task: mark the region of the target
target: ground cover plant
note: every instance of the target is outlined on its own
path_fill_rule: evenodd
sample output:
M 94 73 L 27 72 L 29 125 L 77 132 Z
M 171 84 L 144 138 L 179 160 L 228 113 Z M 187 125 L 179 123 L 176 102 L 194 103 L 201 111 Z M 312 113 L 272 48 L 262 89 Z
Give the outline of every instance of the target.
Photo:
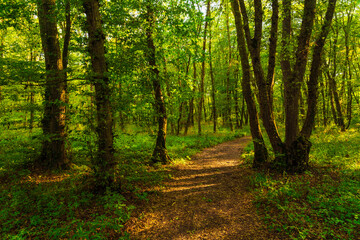
M 256 173 L 251 180 L 254 191 L 256 204 L 269 228 L 275 231 L 284 232 L 292 239 L 359 239 L 360 221 L 360 151 L 359 147 L 360 141 L 359 128 L 351 129 L 345 133 L 335 128 L 317 129 L 312 139 L 313 144 L 310 161 L 311 167 L 304 174 L 294 175 L 265 172 Z

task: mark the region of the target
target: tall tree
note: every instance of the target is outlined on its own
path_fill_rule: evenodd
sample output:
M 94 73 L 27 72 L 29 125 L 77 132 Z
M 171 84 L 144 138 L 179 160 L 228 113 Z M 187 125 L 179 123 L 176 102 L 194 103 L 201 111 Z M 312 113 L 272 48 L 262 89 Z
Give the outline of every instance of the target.
M 166 145 L 167 119 L 166 108 L 161 87 L 160 76 L 160 72 L 156 63 L 156 48 L 154 43 L 153 34 L 154 29 L 155 25 L 154 6 L 150 3 L 148 3 L 147 8 L 147 23 L 146 32 L 148 52 L 148 60 L 151 72 L 150 77 L 153 87 L 155 98 L 155 107 L 158 120 L 158 131 L 156 140 L 156 144 L 153 152 L 152 159 L 154 163 L 160 162 L 164 164 L 168 163 L 171 160 L 167 152 Z
M 243 76 L 241 84 L 242 84 L 243 93 L 247 106 L 249 116 L 250 120 L 250 126 L 251 134 L 253 139 L 254 147 L 254 159 L 253 166 L 258 167 L 264 164 L 268 158 L 268 154 L 263 138 L 260 127 L 258 115 L 256 107 L 255 99 L 253 97 L 250 80 L 251 76 L 251 72 L 250 67 L 243 28 L 243 23 L 238 0 L 232 0 L 231 2 L 236 26 L 238 46 L 238 50 L 240 55 L 241 60 L 242 72 Z
M 255 28 L 253 37 L 251 37 L 246 7 L 244 0 L 239 0 L 242 14 L 244 18 L 244 27 L 246 40 L 252 61 L 254 73 L 258 89 L 261 93 L 259 96 L 259 101 L 262 120 L 270 140 L 271 144 L 276 156 L 276 163 L 290 171 L 302 171 L 307 168 L 310 148 L 311 144 L 309 140 L 314 124 L 317 100 L 318 82 L 319 70 L 322 62 L 321 57 L 323 48 L 331 23 L 335 8 L 336 0 L 329 0 L 327 10 L 322 28 L 316 40 L 313 52 L 313 57 L 308 84 L 308 109 L 305 122 L 301 131 L 299 129 L 299 105 L 301 85 L 303 83 L 310 50 L 310 38 L 313 31 L 316 4 L 316 0 L 305 0 L 300 32 L 295 47 L 295 53 L 291 52 L 291 43 L 290 39 L 292 34 L 291 24 L 292 20 L 291 13 L 291 0 L 283 0 L 282 46 L 282 53 L 281 66 L 283 75 L 284 87 L 285 109 L 285 143 L 283 143 L 277 131 L 273 114 L 271 92 L 269 91 L 270 81 L 273 70 L 268 71 L 268 78 L 265 77 L 260 55 L 262 38 L 263 16 L 263 8 L 261 0 L 254 0 L 254 7 L 255 11 L 254 22 Z M 277 29 L 277 15 L 277 0 L 272 0 L 273 12 L 270 37 L 273 37 Z M 276 64 L 271 64 L 271 61 L 275 61 L 274 46 L 276 50 L 276 41 L 273 39 L 270 43 L 269 49 L 270 63 L 267 69 L 274 68 Z M 291 56 L 296 56 L 292 64 Z
M 37 165 L 42 168 L 49 169 L 64 169 L 68 167 L 69 163 L 66 153 L 65 144 L 65 85 L 66 87 L 65 76 L 60 48 L 57 26 L 56 9 L 55 0 L 40 0 L 37 2 L 38 8 L 38 14 L 43 51 L 44 51 L 46 68 L 45 97 L 45 104 L 44 113 L 42 121 L 42 127 L 45 137 L 42 144 L 41 154 L 37 161 Z
M 113 172 L 115 164 L 114 155 L 112 123 L 113 122 L 110 99 L 110 95 L 111 91 L 109 86 L 110 82 L 108 70 L 105 55 L 105 36 L 103 31 L 101 17 L 99 9 L 99 0 L 83 0 L 83 5 L 85 12 L 87 21 L 86 25 L 89 37 L 88 49 L 91 59 L 92 72 L 90 75 L 91 82 L 95 88 L 96 119 L 97 123 L 96 129 L 97 137 L 97 154 L 93 160 L 93 164 L 97 187 L 99 190 L 103 190 L 114 181 L 114 172 Z
M 200 93 L 200 97 L 198 111 L 198 134 L 201 135 L 201 128 L 202 112 L 203 106 L 205 109 L 204 102 L 204 95 L 205 91 L 204 87 L 205 73 L 205 66 L 206 60 L 205 62 L 206 54 L 207 34 L 208 22 L 209 24 L 210 16 L 210 7 L 211 1 L 207 0 L 207 6 L 205 22 L 204 27 L 203 46 L 202 49 L 202 62 L 201 75 L 199 91 Z
M 216 94 L 215 79 L 213 70 L 212 57 L 212 24 L 210 21 L 209 26 L 209 66 L 211 82 L 211 91 L 212 105 L 212 109 L 213 127 L 213 132 L 215 133 L 217 129 L 217 117 L 216 98 Z M 211 17 L 211 12 L 210 14 L 210 19 Z
M 225 121 L 225 125 L 230 128 L 231 131 L 233 131 L 233 127 L 232 120 L 231 115 L 232 117 L 231 110 L 231 89 L 230 91 L 231 85 L 230 76 L 232 64 L 232 50 L 231 43 L 230 30 L 229 19 L 230 11 L 228 6 L 228 2 L 225 3 L 226 13 L 226 30 L 228 49 L 228 60 L 227 64 L 226 81 L 226 104 L 224 116 Z

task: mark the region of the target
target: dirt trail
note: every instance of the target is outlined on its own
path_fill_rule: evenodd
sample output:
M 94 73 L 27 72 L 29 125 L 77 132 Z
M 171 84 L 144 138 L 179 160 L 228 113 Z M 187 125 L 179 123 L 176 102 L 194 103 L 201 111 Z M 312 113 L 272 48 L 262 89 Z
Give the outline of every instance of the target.
M 163 239 L 176 240 L 185 239 L 189 240 L 202 239 L 276 239 L 280 239 L 265 229 L 252 203 L 252 197 L 249 191 L 248 178 L 252 170 L 246 167 L 239 166 L 241 152 L 251 139 L 249 136 L 223 143 L 211 148 L 207 148 L 194 156 L 189 164 L 177 167 L 173 174 L 173 178 L 165 183 L 165 188 L 150 197 L 150 201 L 138 210 L 137 217 L 130 220 L 126 226 L 126 230 L 132 235 L 131 239 L 143 239 L 158 240 Z

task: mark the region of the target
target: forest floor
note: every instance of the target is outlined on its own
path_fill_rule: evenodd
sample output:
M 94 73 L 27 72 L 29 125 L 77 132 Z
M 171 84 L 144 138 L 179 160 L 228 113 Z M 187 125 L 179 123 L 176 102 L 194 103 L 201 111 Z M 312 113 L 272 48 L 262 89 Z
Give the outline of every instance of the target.
M 266 229 L 253 204 L 253 197 L 249 187 L 249 177 L 253 174 L 253 170 L 241 160 L 241 153 L 252 138 L 244 137 L 232 141 L 226 142 L 204 150 L 192 157 L 191 161 L 186 164 L 178 165 L 172 168 L 172 179 L 165 182 L 163 187 L 150 190 L 148 201 L 144 201 L 138 206 L 130 220 L 126 224 L 125 229 L 130 235 L 132 239 L 169 239 L 173 240 L 182 239 L 267 239 L 282 239 L 282 237 Z

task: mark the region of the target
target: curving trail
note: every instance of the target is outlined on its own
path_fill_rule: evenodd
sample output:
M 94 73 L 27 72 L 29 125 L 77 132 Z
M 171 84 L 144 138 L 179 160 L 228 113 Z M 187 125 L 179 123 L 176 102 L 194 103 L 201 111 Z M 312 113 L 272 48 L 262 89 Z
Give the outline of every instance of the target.
M 158 240 L 162 239 L 177 240 L 184 239 L 188 240 L 203 239 L 251 239 L 281 239 L 281 237 L 267 231 L 256 212 L 255 208 L 252 203 L 252 196 L 249 190 L 248 177 L 253 172 L 250 168 L 240 165 L 241 161 L 240 157 L 242 149 L 250 142 L 251 136 L 238 139 L 220 144 L 214 147 L 208 148 L 192 157 L 192 161 L 186 165 L 178 166 L 173 173 L 173 178 L 165 183 L 165 188 L 149 197 L 149 202 L 138 209 L 135 217 L 126 224 L 125 229 L 131 235 L 131 239 L 145 239 Z

